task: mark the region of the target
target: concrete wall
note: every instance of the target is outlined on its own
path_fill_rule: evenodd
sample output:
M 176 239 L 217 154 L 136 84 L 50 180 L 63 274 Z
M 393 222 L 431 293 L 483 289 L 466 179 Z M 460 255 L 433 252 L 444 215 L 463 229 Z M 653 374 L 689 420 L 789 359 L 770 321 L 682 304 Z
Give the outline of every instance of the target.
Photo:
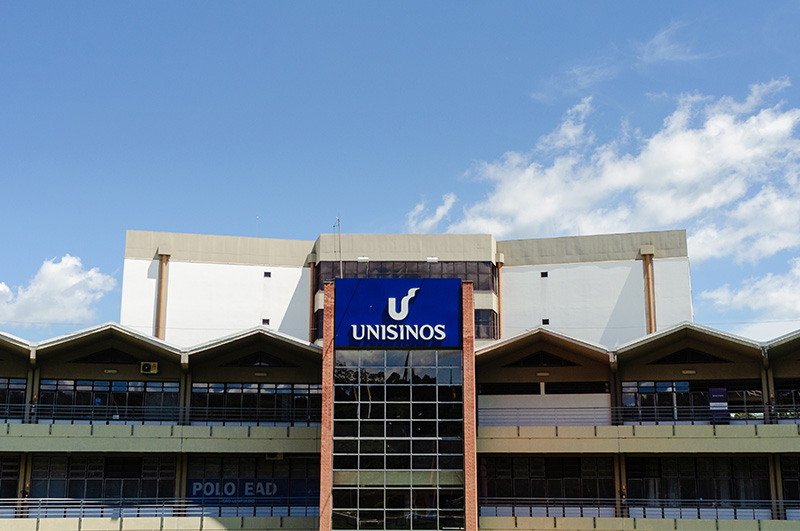
M 171 260 L 168 267 L 166 325 L 166 341 L 186 347 L 257 326 L 262 325 L 262 319 L 269 319 L 268 327 L 299 338 L 307 339 L 309 327 L 310 269 L 304 267 L 186 262 Z M 125 262 L 120 323 L 146 334 L 153 334 L 156 299 L 158 266 L 158 261 L 127 258 Z M 269 272 L 271 277 L 265 277 L 264 272 Z
M 551 328 L 574 337 L 613 347 L 646 335 L 645 298 L 642 261 L 624 261 L 524 266 L 507 266 L 502 269 L 502 337 L 510 337 L 541 325 L 543 319 L 548 319 Z M 663 328 L 692 319 L 691 296 L 689 282 L 688 259 L 684 258 L 656 259 L 654 268 L 657 322 Z M 540 275 L 547 271 L 546 279 Z

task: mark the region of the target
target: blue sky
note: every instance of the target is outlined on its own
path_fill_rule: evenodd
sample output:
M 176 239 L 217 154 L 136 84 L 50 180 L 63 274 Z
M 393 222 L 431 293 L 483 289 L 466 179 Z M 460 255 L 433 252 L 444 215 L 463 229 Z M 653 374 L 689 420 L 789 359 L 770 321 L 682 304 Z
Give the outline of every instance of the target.
M 0 184 L 0 330 L 35 341 L 118 318 L 126 229 L 306 239 L 331 231 L 338 215 L 345 233 L 490 232 L 502 239 L 680 228 L 688 229 L 696 322 L 750 337 L 767 340 L 800 327 L 800 119 L 799 4 L 795 2 L 339 2 L 127 2 L 0 2 Z

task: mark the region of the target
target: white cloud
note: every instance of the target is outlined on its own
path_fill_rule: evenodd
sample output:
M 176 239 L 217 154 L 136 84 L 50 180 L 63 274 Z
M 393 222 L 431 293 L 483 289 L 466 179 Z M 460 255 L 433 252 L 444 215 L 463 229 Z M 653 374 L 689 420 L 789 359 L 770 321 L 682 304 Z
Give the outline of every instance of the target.
M 442 228 L 449 232 L 491 233 L 503 238 L 616 232 L 683 227 L 689 228 L 690 254 L 694 262 L 714 257 L 731 257 L 740 262 L 754 262 L 783 250 L 800 248 L 800 183 L 797 178 L 800 159 L 800 142 L 796 135 L 800 117 L 800 109 L 767 104 L 765 99 L 789 84 L 785 79 L 752 86 L 745 102 L 697 95 L 680 96 L 675 111 L 665 118 L 661 128 L 649 136 L 630 139 L 628 124 L 620 139 L 596 145 L 587 120 L 591 119 L 592 101 L 588 97 L 566 112 L 561 123 L 549 134 L 543 136 L 531 152 L 507 152 L 497 161 L 480 163 L 470 172 L 475 180 L 488 185 L 485 199 L 465 206 L 459 218 Z M 439 231 L 456 198 L 452 196 L 432 215 L 423 218 L 424 204 L 417 205 L 408 217 L 410 229 L 422 232 Z
M 431 232 L 444 218 L 449 212 L 457 199 L 454 193 L 448 193 L 443 196 L 441 205 L 437 207 L 434 213 L 426 216 L 426 207 L 424 201 L 417 204 L 407 216 L 407 226 L 410 232 L 415 233 L 422 233 Z
M 16 288 L 16 293 L 3 282 L 0 282 L 0 321 L 24 325 L 37 324 L 89 323 L 94 317 L 94 305 L 109 291 L 115 287 L 116 281 L 110 276 L 103 274 L 96 267 L 89 270 L 84 269 L 80 258 L 66 254 L 59 260 L 45 260 L 41 267 L 28 286 Z
M 642 47 L 641 51 L 640 60 L 642 63 L 649 64 L 665 62 L 681 62 L 692 61 L 703 58 L 704 55 L 693 52 L 688 45 L 678 40 L 677 35 L 678 31 L 687 24 L 673 22 L 667 27 L 658 32 L 653 38 Z
M 557 74 L 541 80 L 539 90 L 532 93 L 531 97 L 540 101 L 549 101 L 553 95 L 576 95 L 601 83 L 615 79 L 627 72 L 635 71 L 654 64 L 696 61 L 709 58 L 709 54 L 695 52 L 688 44 L 679 38 L 680 30 L 688 26 L 687 22 L 674 22 L 660 30 L 646 43 L 632 43 L 625 47 L 610 46 L 582 62 L 573 64 Z
M 767 340 L 796 329 L 800 323 L 800 258 L 795 258 L 790 263 L 790 270 L 784 274 L 770 274 L 746 280 L 737 288 L 732 288 L 727 284 L 716 289 L 702 292 L 698 297 L 702 300 L 709 301 L 719 311 L 746 310 L 757 312 L 760 322 L 743 324 L 735 331 L 739 334 L 761 340 Z

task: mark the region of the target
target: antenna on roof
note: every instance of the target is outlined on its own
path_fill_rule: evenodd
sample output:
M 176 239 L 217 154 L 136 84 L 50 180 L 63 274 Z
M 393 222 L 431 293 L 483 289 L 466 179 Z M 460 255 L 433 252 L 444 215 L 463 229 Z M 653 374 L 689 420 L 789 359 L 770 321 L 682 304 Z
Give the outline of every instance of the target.
M 340 267 L 339 274 L 339 278 L 343 278 L 343 263 L 341 245 L 341 221 L 339 216 L 337 216 L 337 222 L 334 227 L 338 229 L 338 245 L 339 263 Z
M 256 237 L 260 236 L 259 235 L 259 217 L 257 214 L 256 219 Z

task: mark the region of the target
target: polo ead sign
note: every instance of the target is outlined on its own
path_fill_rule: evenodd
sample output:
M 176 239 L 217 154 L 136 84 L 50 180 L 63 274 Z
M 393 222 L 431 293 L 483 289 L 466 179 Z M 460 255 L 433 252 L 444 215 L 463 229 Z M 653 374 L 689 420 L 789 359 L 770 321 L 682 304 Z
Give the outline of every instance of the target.
M 340 347 L 461 347 L 461 281 L 457 279 L 337 279 L 335 283 L 336 298 L 335 311 L 335 346 Z

